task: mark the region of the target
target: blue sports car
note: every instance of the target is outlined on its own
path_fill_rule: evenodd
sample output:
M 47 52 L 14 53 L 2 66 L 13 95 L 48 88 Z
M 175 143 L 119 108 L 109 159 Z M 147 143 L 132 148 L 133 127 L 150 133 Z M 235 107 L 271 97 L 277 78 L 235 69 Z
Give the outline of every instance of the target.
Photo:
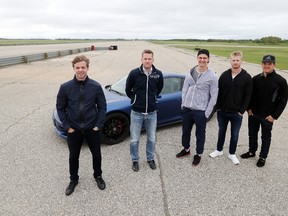
M 103 127 L 101 131 L 102 142 L 106 144 L 117 144 L 121 142 L 128 137 L 130 129 L 130 113 L 131 109 L 130 100 L 126 95 L 125 90 L 125 86 L 127 75 L 112 85 L 105 86 L 104 93 L 106 98 L 107 104 L 107 110 L 105 122 Z M 162 91 L 158 98 L 158 114 L 157 112 L 158 119 L 157 123 L 158 127 L 179 122 L 181 122 L 181 92 L 185 77 L 185 76 L 180 74 L 174 73 L 163 73 L 164 79 L 164 86 Z M 54 125 L 56 129 L 57 134 L 64 138 L 67 138 L 66 131 L 63 130 L 61 122 L 59 118 L 56 109 L 52 116 Z

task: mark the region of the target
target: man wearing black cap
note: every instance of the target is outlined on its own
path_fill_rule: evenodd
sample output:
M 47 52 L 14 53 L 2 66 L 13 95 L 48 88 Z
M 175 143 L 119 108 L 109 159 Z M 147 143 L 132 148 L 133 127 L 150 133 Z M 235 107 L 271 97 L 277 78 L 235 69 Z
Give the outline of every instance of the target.
M 206 129 L 206 125 L 207 119 L 212 112 L 217 99 L 218 91 L 218 80 L 216 76 L 214 71 L 208 68 L 209 58 L 209 51 L 205 49 L 198 50 L 197 59 L 198 64 L 190 70 L 186 76 L 183 86 L 182 91 L 182 102 L 181 106 L 182 110 L 182 142 L 183 150 L 176 155 L 177 159 L 178 158 L 189 155 L 190 153 L 190 145 L 191 131 L 194 123 L 196 127 L 196 153 L 193 159 L 192 165 L 195 166 L 199 164 L 201 159 L 201 154 L 203 153 L 204 149 Z
M 263 72 L 253 77 L 253 91 L 250 103 L 248 109 L 249 147 L 249 151 L 241 155 L 241 158 L 246 159 L 252 157 L 254 157 L 258 147 L 258 132 L 261 125 L 261 134 L 262 144 L 259 156 L 259 159 L 256 165 L 259 167 L 264 167 L 266 159 L 268 155 L 271 141 L 272 131 L 274 120 L 278 119 L 282 113 L 287 103 L 288 91 L 287 82 L 285 78 L 276 73 L 275 69 L 275 64 L 276 60 L 274 55 L 265 55 L 263 59 L 261 64 Z

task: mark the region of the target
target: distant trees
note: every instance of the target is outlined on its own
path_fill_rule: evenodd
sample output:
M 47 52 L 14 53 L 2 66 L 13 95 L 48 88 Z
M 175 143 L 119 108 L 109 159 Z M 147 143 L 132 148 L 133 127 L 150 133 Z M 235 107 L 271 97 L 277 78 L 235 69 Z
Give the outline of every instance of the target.
M 267 37 L 263 37 L 260 39 L 256 39 L 255 41 L 256 43 L 260 43 L 272 45 L 276 45 L 282 42 L 282 39 L 278 37 L 273 36 L 269 36 Z

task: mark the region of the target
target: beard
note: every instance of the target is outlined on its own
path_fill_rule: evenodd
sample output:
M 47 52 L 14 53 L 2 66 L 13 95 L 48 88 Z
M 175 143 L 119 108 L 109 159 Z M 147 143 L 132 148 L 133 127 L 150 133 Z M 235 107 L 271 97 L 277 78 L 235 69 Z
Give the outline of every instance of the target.
M 236 70 L 241 68 L 241 65 L 232 65 L 232 69 Z

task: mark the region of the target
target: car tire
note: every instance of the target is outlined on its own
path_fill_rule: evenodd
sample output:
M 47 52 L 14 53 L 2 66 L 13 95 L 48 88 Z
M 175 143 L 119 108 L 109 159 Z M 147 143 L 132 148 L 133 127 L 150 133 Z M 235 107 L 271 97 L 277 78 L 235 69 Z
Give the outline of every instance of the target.
M 130 123 L 129 119 L 125 114 L 119 113 L 113 113 L 106 116 L 106 117 L 104 125 L 101 131 L 102 143 L 110 145 L 121 143 L 123 141 L 128 137 L 130 130 Z

